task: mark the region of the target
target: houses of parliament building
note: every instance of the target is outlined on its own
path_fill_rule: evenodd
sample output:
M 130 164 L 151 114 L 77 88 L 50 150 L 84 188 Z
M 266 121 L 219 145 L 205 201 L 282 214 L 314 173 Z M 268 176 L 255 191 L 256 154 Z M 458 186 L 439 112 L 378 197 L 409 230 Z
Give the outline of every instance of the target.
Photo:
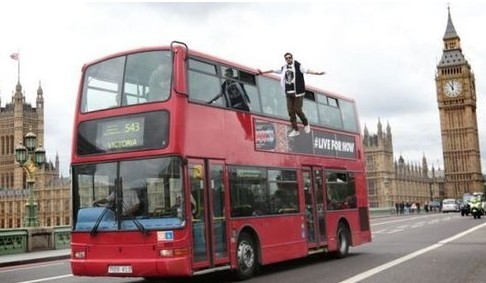
M 380 121 L 378 121 L 376 134 L 370 134 L 369 130 L 366 125 L 364 129 L 363 143 L 366 167 L 366 171 L 369 201 L 370 207 L 394 207 L 395 203 L 419 203 L 422 205 L 432 200 L 442 199 L 445 197 L 444 184 L 444 171 L 432 166 L 430 170 L 427 161 L 426 156 L 423 156 L 421 163 L 407 163 L 401 154 L 397 161 L 394 156 L 391 128 L 389 123 L 384 131 Z
M 435 79 L 436 85 L 436 94 L 441 130 L 442 147 L 444 164 L 443 170 L 437 170 L 433 167 L 429 171 L 426 157 L 423 156 L 421 164 L 414 164 L 406 163 L 402 155 L 396 160 L 393 153 L 392 136 L 389 124 L 384 132 L 381 122 L 378 122 L 376 134 L 370 134 L 365 125 L 363 142 L 366 165 L 369 201 L 371 207 L 391 207 L 397 202 L 416 202 L 423 204 L 431 199 L 460 198 L 466 193 L 482 192 L 486 189 L 481 169 L 479 139 L 476 108 L 476 93 L 475 78 L 471 66 L 465 58 L 462 52 L 460 38 L 455 29 L 449 8 L 446 30 L 443 39 L 443 54 L 437 66 Z
M 15 149 L 18 145 L 23 143 L 25 135 L 30 132 L 36 135 L 38 145 L 44 145 L 44 104 L 43 91 L 40 84 L 37 90 L 37 95 L 35 103 L 35 107 L 27 102 L 19 79 L 10 101 L 3 106 L 0 96 L 0 228 L 19 228 L 24 226 L 24 219 L 26 211 L 26 205 L 29 198 L 29 189 L 27 189 L 27 176 L 23 169 L 16 160 Z M 59 172 L 59 158 L 57 154 L 54 163 L 50 160 L 39 167 L 35 175 L 34 198 L 38 213 L 39 227 L 64 226 L 71 224 L 70 185 L 69 178 L 63 178 Z

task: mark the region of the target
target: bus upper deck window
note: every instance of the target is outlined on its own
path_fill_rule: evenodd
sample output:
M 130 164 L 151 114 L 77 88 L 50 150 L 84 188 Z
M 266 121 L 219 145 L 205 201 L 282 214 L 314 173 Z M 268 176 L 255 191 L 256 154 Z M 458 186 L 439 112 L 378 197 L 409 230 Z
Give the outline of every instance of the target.
M 81 102 L 81 107 L 83 112 L 89 112 L 117 107 L 140 104 L 150 102 L 168 100 L 170 93 L 171 78 L 172 70 L 171 65 L 172 63 L 171 56 L 169 51 L 152 51 L 126 55 L 107 60 L 91 65 L 86 69 L 84 78 L 83 95 Z

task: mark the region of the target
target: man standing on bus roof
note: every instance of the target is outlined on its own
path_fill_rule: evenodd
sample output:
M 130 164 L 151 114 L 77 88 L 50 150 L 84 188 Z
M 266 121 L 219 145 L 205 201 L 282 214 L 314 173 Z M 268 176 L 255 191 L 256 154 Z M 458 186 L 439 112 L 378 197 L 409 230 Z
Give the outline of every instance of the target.
M 297 123 L 297 117 L 298 115 L 303 124 L 305 133 L 310 133 L 310 127 L 307 119 L 302 110 L 303 100 L 305 93 L 305 88 L 304 73 L 307 74 L 322 75 L 326 72 L 318 72 L 305 68 L 297 61 L 293 61 L 293 56 L 289 51 L 283 55 L 287 63 L 278 69 L 272 70 L 262 71 L 258 69 L 258 74 L 272 73 L 270 72 L 281 74 L 281 81 L 282 89 L 286 96 L 287 102 L 287 107 L 290 118 L 292 129 L 288 136 L 292 137 L 300 135 Z

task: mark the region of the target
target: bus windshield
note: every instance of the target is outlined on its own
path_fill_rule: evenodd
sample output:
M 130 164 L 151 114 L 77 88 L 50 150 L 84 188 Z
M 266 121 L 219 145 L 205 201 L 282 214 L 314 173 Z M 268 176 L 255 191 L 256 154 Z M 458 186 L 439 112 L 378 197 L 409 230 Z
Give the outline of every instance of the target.
M 153 51 L 140 53 L 131 54 L 106 60 L 88 67 L 85 71 L 81 104 L 81 112 L 88 112 L 112 108 L 157 101 L 167 100 L 170 94 L 171 76 L 172 72 L 171 61 L 171 53 L 168 51 Z
M 154 229 L 179 227 L 184 225 L 184 201 L 181 178 L 181 168 L 180 159 L 175 157 L 136 160 L 73 166 L 73 194 L 75 231 L 90 231 L 96 226 L 98 231 L 117 230 L 136 230 L 139 222 L 147 230 Z

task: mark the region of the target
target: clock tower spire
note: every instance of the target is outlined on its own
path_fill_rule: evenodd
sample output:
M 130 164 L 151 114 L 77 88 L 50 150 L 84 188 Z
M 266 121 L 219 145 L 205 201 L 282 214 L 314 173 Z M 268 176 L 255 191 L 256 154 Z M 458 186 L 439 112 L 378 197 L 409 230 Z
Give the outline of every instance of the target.
M 437 72 L 435 77 L 437 97 L 440 118 L 445 177 L 445 191 L 446 197 L 459 198 L 466 192 L 472 193 L 484 190 L 481 169 L 476 107 L 476 97 L 475 78 L 470 65 L 464 57 L 460 43 L 460 39 L 453 24 L 449 6 L 446 31 L 443 37 L 443 55 L 437 66 Z

